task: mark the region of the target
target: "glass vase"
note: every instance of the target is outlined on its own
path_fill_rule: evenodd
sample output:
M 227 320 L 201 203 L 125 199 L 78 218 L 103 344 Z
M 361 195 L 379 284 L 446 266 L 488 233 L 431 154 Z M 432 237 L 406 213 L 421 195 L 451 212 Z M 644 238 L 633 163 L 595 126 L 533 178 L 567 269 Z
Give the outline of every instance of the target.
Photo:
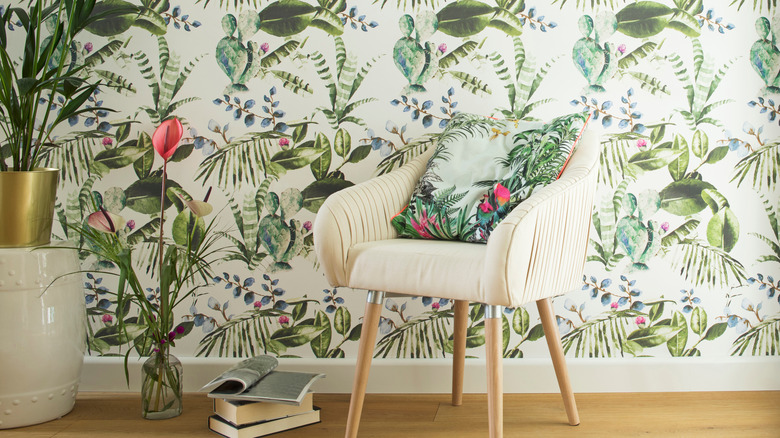
M 169 353 L 166 348 L 160 351 L 153 352 L 143 365 L 142 370 L 142 387 L 141 391 L 142 407 L 142 414 L 145 419 L 165 419 L 175 417 L 182 413 L 182 364 L 175 356 Z

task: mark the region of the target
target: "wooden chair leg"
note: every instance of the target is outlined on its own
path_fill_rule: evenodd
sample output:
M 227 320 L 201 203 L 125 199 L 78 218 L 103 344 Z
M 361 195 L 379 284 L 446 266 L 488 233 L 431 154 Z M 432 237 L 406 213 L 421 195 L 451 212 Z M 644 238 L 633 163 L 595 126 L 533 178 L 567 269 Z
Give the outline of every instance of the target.
M 503 339 L 502 320 L 501 316 L 502 310 L 502 306 L 486 306 L 485 331 L 487 367 L 487 380 L 489 427 L 489 438 L 502 438 L 503 434 L 503 384 L 502 343 Z
M 465 352 L 469 302 L 464 300 L 456 300 L 454 304 L 454 321 L 453 344 L 452 393 L 452 406 L 458 406 L 462 405 L 463 385 L 465 362 Z
M 550 298 L 546 298 L 536 301 L 537 305 L 554 368 L 570 425 L 574 426 L 580 423 L 577 407 L 567 369 L 561 341 L 552 304 Z
M 367 299 L 359 346 L 356 370 L 353 385 L 346 428 L 345 438 L 353 438 L 357 436 L 371 363 L 373 355 L 382 305 L 384 298 L 384 292 L 369 291 Z

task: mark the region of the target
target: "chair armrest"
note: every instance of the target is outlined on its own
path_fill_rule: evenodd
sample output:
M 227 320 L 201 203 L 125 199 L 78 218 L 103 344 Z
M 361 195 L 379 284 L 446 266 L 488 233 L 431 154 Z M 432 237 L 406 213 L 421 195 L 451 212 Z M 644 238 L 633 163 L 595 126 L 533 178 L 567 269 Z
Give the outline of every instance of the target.
M 560 179 L 540 189 L 510 212 L 508 216 L 493 230 L 488 241 L 485 264 L 485 289 L 507 291 L 506 305 L 513 307 L 564 293 L 580 286 L 587 250 L 598 167 L 599 144 L 597 135 L 590 133 L 581 139 L 583 148 L 575 153 Z
M 320 208 L 316 217 L 313 230 L 315 250 L 319 262 L 323 268 L 327 280 L 333 286 L 346 286 L 346 262 L 349 248 L 359 243 L 396 238 L 398 232 L 391 226 L 391 219 L 407 205 L 415 186 L 426 169 L 427 162 L 434 148 L 430 146 L 427 151 L 396 170 L 389 173 L 339 191 L 329 196 Z

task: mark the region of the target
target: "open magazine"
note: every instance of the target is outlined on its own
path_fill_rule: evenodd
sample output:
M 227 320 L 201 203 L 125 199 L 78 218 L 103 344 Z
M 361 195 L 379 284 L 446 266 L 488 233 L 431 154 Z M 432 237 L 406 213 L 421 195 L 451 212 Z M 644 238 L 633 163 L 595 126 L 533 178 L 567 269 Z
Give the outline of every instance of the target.
M 276 371 L 278 361 L 272 356 L 262 355 L 244 360 L 224 372 L 203 387 L 200 391 L 209 391 L 208 397 L 229 400 L 260 401 L 299 405 L 302 401 L 312 384 L 319 378 L 324 377 L 325 374 L 282 371 Z

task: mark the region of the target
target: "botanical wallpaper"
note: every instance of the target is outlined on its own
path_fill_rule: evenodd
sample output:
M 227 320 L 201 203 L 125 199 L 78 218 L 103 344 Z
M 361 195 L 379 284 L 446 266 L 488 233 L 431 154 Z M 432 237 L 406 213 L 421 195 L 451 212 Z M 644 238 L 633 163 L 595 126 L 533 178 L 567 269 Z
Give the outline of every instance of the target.
M 60 147 L 48 164 L 62 168 L 54 237 L 79 240 L 68 224 L 81 224 L 97 202 L 125 218 L 138 263 L 155 285 L 153 237 L 160 226 L 159 207 L 164 201 L 170 218 L 185 207 L 181 199 L 203 199 L 209 189 L 222 250 L 216 253 L 208 285 L 178 308 L 184 332 L 173 351 L 180 356 L 238 357 L 265 353 L 282 357 L 354 357 L 361 331 L 365 292 L 330 288 L 318 268 L 311 230 L 318 208 L 330 194 L 396 168 L 428 148 L 456 112 L 541 121 L 576 111 L 591 113 L 590 127 L 601 134 L 600 176 L 582 288 L 556 298 L 554 304 L 566 354 L 571 357 L 763 356 L 780 354 L 780 37 L 780 21 L 776 1 L 714 0 L 559 0 L 533 3 L 520 0 L 202 0 L 176 3 L 163 0 L 101 0 L 97 8 L 128 7 L 124 16 L 95 23 L 70 50 L 102 84 L 88 102 L 95 110 L 72 119 L 59 133 Z M 443 357 L 451 354 L 452 302 L 434 297 L 386 300 L 377 341 L 376 357 Z M 117 355 L 139 346 L 133 340 L 145 330 L 132 307 L 118 309 L 112 293 L 117 281 L 106 264 L 83 253 L 91 355 Z M 535 305 L 504 313 L 504 356 L 547 357 Z M 158 123 L 176 115 L 185 125 L 185 139 L 168 166 L 170 197 L 160 200 L 161 161 L 155 157 L 149 137 Z M 471 305 L 466 354 L 480 357 L 484 338 L 484 308 Z M 127 333 L 116 330 L 119 318 L 126 322 Z

